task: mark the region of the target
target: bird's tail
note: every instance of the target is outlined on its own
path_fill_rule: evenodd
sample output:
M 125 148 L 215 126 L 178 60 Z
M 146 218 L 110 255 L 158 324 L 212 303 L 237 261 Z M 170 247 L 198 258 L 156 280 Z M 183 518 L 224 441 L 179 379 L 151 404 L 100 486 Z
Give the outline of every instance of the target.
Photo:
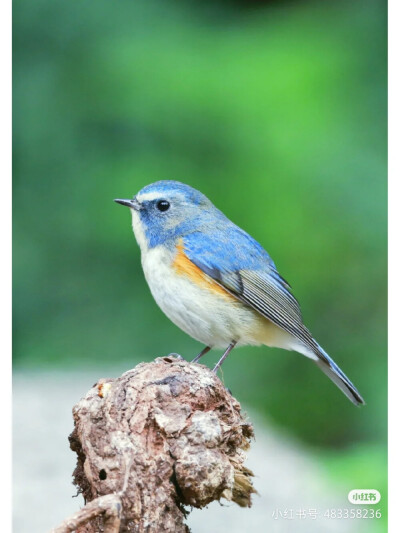
M 357 389 L 344 373 L 320 346 L 318 344 L 319 357 L 315 361 L 318 367 L 326 374 L 355 405 L 364 405 L 365 403 Z

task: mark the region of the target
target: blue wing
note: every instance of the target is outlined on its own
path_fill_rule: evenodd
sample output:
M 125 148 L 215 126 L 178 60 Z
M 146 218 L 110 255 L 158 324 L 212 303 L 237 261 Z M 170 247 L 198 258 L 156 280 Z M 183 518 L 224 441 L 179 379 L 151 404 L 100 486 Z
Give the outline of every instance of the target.
M 320 357 L 318 346 L 303 323 L 299 304 L 290 291 L 290 286 L 279 274 L 273 261 L 260 244 L 244 231 L 232 224 L 229 228 L 224 227 L 224 232 L 216 228 L 212 233 L 206 232 L 195 232 L 185 236 L 184 241 L 185 252 L 189 259 L 204 272 L 220 284 L 241 301 L 250 306 L 272 322 L 291 334 L 305 344 L 314 353 Z
M 289 284 L 280 276 L 273 261 L 265 250 L 252 237 L 233 224 L 227 228 L 224 224 L 224 232 L 216 228 L 212 231 L 191 233 L 184 237 L 184 245 L 185 253 L 192 262 L 242 302 L 254 309 L 279 327 L 291 334 L 305 345 L 317 358 L 315 362 L 346 395 L 355 405 L 364 404 L 363 400 L 356 388 L 342 371 L 318 344 L 303 323 L 300 308 L 297 301 L 291 293 Z

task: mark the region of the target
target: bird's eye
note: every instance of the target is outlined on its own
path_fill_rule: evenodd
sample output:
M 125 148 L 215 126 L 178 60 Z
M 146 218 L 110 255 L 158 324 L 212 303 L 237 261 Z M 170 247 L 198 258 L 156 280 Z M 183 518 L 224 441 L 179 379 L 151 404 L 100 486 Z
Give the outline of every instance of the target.
M 168 210 L 170 206 L 170 204 L 168 201 L 164 200 L 161 200 L 157 202 L 157 207 L 160 211 L 164 212 Z

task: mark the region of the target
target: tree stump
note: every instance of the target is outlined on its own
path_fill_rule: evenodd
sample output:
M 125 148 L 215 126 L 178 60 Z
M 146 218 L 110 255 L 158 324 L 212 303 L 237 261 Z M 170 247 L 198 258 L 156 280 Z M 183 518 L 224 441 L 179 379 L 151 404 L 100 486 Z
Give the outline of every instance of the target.
M 255 492 L 251 482 L 252 472 L 242 465 L 254 431 L 241 413 L 239 402 L 231 396 L 217 376 L 205 366 L 169 356 L 147 363 L 142 363 L 118 378 L 100 380 L 73 409 L 75 427 L 70 437 L 70 448 L 78 454 L 77 465 L 74 472 L 74 482 L 84 497 L 86 506 L 53 531 L 59 533 L 73 531 L 80 533 L 115 532 L 159 533 L 164 532 L 184 533 L 189 531 L 184 520 L 191 507 L 202 508 L 212 501 L 224 498 L 245 507 L 251 505 L 251 494 Z

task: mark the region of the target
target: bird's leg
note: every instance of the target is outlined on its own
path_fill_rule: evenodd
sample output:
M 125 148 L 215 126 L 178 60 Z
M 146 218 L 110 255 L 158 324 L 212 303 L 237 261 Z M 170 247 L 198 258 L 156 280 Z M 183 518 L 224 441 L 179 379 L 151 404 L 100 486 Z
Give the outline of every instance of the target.
M 195 363 L 196 363 L 200 358 L 211 350 L 211 347 L 207 346 L 190 362 Z
M 237 343 L 237 341 L 232 341 L 220 359 L 215 366 L 213 370 L 214 373 L 217 373 L 218 369 L 219 369 L 226 358 L 236 345 Z

